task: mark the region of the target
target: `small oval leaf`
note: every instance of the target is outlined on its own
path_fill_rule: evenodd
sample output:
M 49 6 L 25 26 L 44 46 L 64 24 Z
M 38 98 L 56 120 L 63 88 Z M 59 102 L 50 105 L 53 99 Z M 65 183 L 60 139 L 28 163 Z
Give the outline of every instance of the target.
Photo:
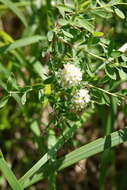
M 124 14 L 120 9 L 116 8 L 114 10 L 117 16 L 121 18 L 121 19 L 125 19 L 125 15 Z
M 25 92 L 21 98 L 21 103 L 24 105 L 26 102 L 26 98 L 27 92 Z
M 117 76 L 115 70 L 116 69 L 111 67 L 107 65 L 106 64 L 105 71 L 106 73 L 111 79 L 116 80 Z

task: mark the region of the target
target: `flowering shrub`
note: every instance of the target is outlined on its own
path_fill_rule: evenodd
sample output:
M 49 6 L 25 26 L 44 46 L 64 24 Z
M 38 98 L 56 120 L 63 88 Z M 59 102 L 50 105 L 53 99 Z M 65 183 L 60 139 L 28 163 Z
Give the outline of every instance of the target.
M 127 115 L 127 106 L 126 102 L 127 94 L 126 86 L 127 78 L 127 58 L 126 54 L 127 46 L 125 41 L 122 37 L 126 36 L 126 1 L 122 0 L 95 0 L 91 1 L 77 0 L 37 1 L 25 2 L 10 0 L 0 0 L 0 10 L 4 10 L 1 14 L 6 15 L 9 8 L 21 21 L 24 27 L 21 26 L 22 35 L 12 37 L 9 32 L 3 29 L 8 27 L 3 27 L 0 31 L 0 95 L 1 122 L 0 127 L 1 132 L 0 137 L 1 146 L 0 159 L 0 168 L 13 190 L 22 190 L 44 178 L 48 178 L 49 189 L 56 189 L 56 176 L 59 171 L 77 162 L 107 149 L 104 153 L 100 162 L 101 167 L 99 175 L 99 185 L 98 189 L 104 189 L 105 183 L 105 179 L 111 151 L 110 148 L 122 143 L 127 140 L 126 129 L 122 129 L 112 133 L 117 114 L 118 106 Z M 107 135 L 105 138 L 99 139 L 79 148 L 78 147 L 84 144 L 72 136 L 77 133 L 77 129 L 84 127 L 85 122 L 92 117 L 93 113 L 98 114 L 101 119 L 102 128 L 98 127 L 100 134 Z M 15 157 L 21 161 L 23 170 L 26 174 L 18 180 L 12 172 L 5 160 L 15 147 L 17 147 Z M 74 151 L 61 158 L 57 159 L 57 153 L 69 139 L 72 142 Z M 28 142 L 28 147 L 33 150 L 29 154 L 32 159 L 30 163 L 27 153 L 27 149 L 16 145 L 24 142 Z M 12 136 L 12 141 L 5 140 L 5 145 L 1 139 L 7 138 L 4 132 L 7 130 Z M 0 18 L 3 25 L 6 18 Z M 3 152 L 9 152 L 5 158 Z M 32 167 L 27 173 L 26 171 L 27 167 Z M 80 139 L 85 139 L 85 132 Z M 32 161 L 37 161 L 33 167 L 32 166 Z M 18 173 L 20 167 L 15 171 Z M 23 13 L 21 8 L 23 7 Z

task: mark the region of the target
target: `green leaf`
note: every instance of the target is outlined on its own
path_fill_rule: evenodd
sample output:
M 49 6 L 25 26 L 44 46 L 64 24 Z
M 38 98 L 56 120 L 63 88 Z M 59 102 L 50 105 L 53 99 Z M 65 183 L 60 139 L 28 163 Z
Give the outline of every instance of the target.
M 33 65 L 34 69 L 43 80 L 46 79 L 46 76 L 45 73 L 46 75 L 44 67 L 42 65 L 39 61 L 35 62 Z
M 110 105 L 111 103 L 109 96 L 105 93 L 103 93 L 103 98 L 105 102 L 105 104 Z
M 116 8 L 114 10 L 117 16 L 121 18 L 121 19 L 125 19 L 125 15 L 124 14 L 120 9 Z
M 126 141 L 127 141 L 127 128 L 124 128 L 124 129 L 117 131 L 108 135 L 103 138 L 100 138 L 92 142 L 77 149 L 68 154 L 62 158 L 58 160 L 57 161 L 56 165 L 58 166 L 58 170 L 61 170 L 83 159 L 85 159 L 98 153 L 110 148 L 118 145 Z M 61 164 L 59 163 L 62 161 L 64 161 Z M 60 167 L 59 165 L 60 164 Z
M 115 58 L 120 57 L 122 53 L 120 52 L 122 51 L 112 51 L 111 53 L 111 57 Z
M 0 101 L 0 108 L 2 108 L 7 104 L 9 97 L 10 96 L 7 96 L 3 97 Z
M 42 168 L 39 170 L 40 171 L 31 177 L 33 178 L 29 179 L 27 178 L 20 182 L 23 186 L 25 188 L 43 179 L 48 177 L 49 173 L 53 173 L 55 171 L 59 171 L 76 163 L 80 161 L 81 160 L 88 158 L 106 150 L 113 147 L 118 145 L 126 141 L 127 141 L 127 128 L 125 128 L 120 130 L 119 130 L 108 135 L 102 138 L 100 138 L 79 148 L 75 150 L 61 158 L 57 160 L 51 164 L 47 164 Z M 24 182 L 26 183 L 21 183 Z
M 103 92 L 99 91 L 98 89 L 94 89 L 94 87 L 91 91 L 92 96 L 94 101 L 99 104 L 105 104 L 106 103 L 103 97 Z
M 114 126 L 115 118 L 115 113 L 116 113 L 118 112 L 114 110 L 117 109 L 117 105 L 113 99 L 113 97 L 110 103 L 110 108 L 107 112 L 107 114 L 102 114 L 101 117 L 102 122 L 104 130 L 105 135 L 110 135 L 110 134 L 112 131 Z M 100 166 L 100 170 L 99 185 L 100 189 L 105 189 L 105 179 L 107 175 L 109 166 L 109 163 L 110 165 L 112 161 L 112 157 L 111 155 L 112 151 L 109 147 L 109 149 L 105 150 L 102 154 Z M 103 107 L 100 111 L 103 113 L 106 111 L 104 109 L 103 111 Z
M 6 162 L 3 157 L 0 157 L 0 169 L 4 175 L 10 185 L 13 190 L 23 190 L 24 189 L 20 184 L 11 170 L 8 166 Z
M 2 157 L 3 159 L 3 154 L 0 148 L 0 159 Z
M 83 28 L 92 33 L 94 32 L 94 27 L 91 23 L 91 22 L 86 19 L 78 17 L 76 17 L 76 19 L 72 22 L 72 26 L 73 24 L 74 26 Z
M 69 120 L 74 121 L 78 121 L 79 119 L 78 115 L 76 113 L 72 112 L 68 112 L 66 116 Z
M 27 92 L 25 92 L 21 98 L 21 103 L 24 105 L 26 102 L 26 98 Z
M 10 75 L 10 73 L 6 67 L 1 63 L 0 64 L 0 74 L 4 75 L 5 78 L 8 78 Z
M 51 84 L 46 84 L 44 87 L 44 94 L 47 95 L 51 95 L 52 91 Z
M 57 139 L 55 135 L 55 131 L 51 128 L 48 128 L 47 132 L 48 130 L 48 148 L 51 149 L 52 149 L 52 147 L 56 144 L 57 140 L 55 139 Z M 52 175 L 49 174 L 48 179 L 48 186 L 49 188 L 47 189 L 52 190 L 56 190 L 56 182 L 57 172 L 53 171 L 55 172 L 50 174 Z M 56 153 L 54 152 L 53 151 L 51 156 L 50 154 L 50 161 L 49 162 L 51 163 L 56 160 Z
M 92 71 L 89 63 L 86 63 L 86 69 L 85 69 L 88 74 L 90 77 L 94 77 L 95 75 Z
M 122 55 L 121 58 L 124 59 L 122 60 L 126 62 L 127 60 L 127 56 L 126 55 Z M 126 64 L 126 66 L 127 66 L 127 65 Z
M 93 35 L 96 37 L 101 37 L 105 34 L 102 32 L 93 32 Z
M 21 2 L 16 2 L 14 3 L 16 7 L 20 7 L 19 8 L 30 6 L 32 4 L 29 2 L 23 1 Z M 0 5 L 0 10 L 3 11 L 8 10 L 10 8 L 8 6 L 4 5 Z
M 48 77 L 48 78 L 44 80 L 44 84 L 49 84 L 54 82 L 54 76 L 52 76 Z
M 106 10 L 102 8 L 101 9 L 93 10 L 90 12 L 100 17 L 109 19 L 110 18 L 112 17 L 112 13 L 107 11 L 108 10 Z
M 122 68 L 121 69 L 119 68 L 118 70 L 120 78 L 123 80 L 126 80 L 127 78 L 127 73 L 124 72 Z
M 13 50 L 17 48 L 23 47 L 31 44 L 36 43 L 45 39 L 43 36 L 35 35 L 35 36 L 24 38 L 18 40 L 14 42 L 4 46 L 0 47 L 0 53 L 7 52 Z
M 65 142 L 65 140 L 67 141 L 72 135 L 73 137 L 73 135 L 75 131 L 75 130 L 79 127 L 75 125 L 74 127 L 70 128 L 69 128 L 66 130 L 65 130 L 63 135 L 59 137 L 58 141 L 56 143 L 52 148 L 52 149 L 49 150 L 36 164 L 22 177 L 21 178 L 19 181 L 22 186 L 25 187 L 26 187 L 27 184 L 32 175 L 36 173 L 40 168 L 42 166 L 50 159 L 50 154 L 52 158 L 52 154 L 55 154 Z
M 9 42 L 13 42 L 14 40 L 13 39 L 9 34 L 2 30 L 0 30 L 0 36 L 4 41 L 4 42 L 8 43 Z
M 85 2 L 83 1 L 80 5 L 80 9 L 83 9 L 84 10 L 88 8 L 90 4 L 90 0 L 86 1 Z
M 63 34 L 67 37 L 69 38 L 73 38 L 73 35 L 68 32 L 64 30 L 62 30 Z
M 1 79 L 0 81 L 0 87 L 6 90 L 7 92 L 7 87 L 6 83 L 4 83 Z
M 81 121 L 78 121 L 70 127 L 65 130 L 63 134 L 59 137 L 55 145 L 40 159 L 26 174 L 22 177 L 21 177 L 19 181 L 20 183 L 24 188 L 28 186 L 28 184 L 30 184 L 32 180 L 31 179 L 31 178 L 41 167 L 42 166 L 50 159 L 50 155 L 54 154 L 69 140 L 74 134 L 77 128 L 81 127 L 82 125 L 82 123 L 84 123 L 88 120 L 93 112 L 93 109 L 89 109 L 85 112 L 84 112 L 81 118 Z
M 62 4 L 58 4 L 57 7 L 59 10 L 60 14 L 64 17 L 65 16 L 65 12 L 72 12 L 72 8 L 71 8 L 67 6 Z
M 21 102 L 21 98 L 18 94 L 14 93 L 12 93 L 12 97 L 13 97 L 20 107 L 22 110 L 23 106 Z
M 7 90 L 10 91 L 13 89 L 17 89 L 18 90 L 17 82 L 15 78 L 15 75 L 12 73 L 11 73 L 7 81 Z
M 47 133 L 48 131 L 48 149 L 52 149 L 53 145 L 54 147 L 57 141 L 57 138 L 56 138 L 54 130 L 52 128 L 48 128 Z M 56 155 L 55 151 L 52 151 L 52 154 L 49 156 L 51 156 L 50 160 L 53 161 L 56 159 Z
M 44 97 L 44 93 L 43 89 L 42 89 L 38 91 L 38 97 L 39 101 L 42 101 Z
M 127 68 L 127 66 L 126 62 L 121 62 L 120 65 L 121 67 L 126 68 Z
M 53 38 L 53 31 L 49 31 L 47 35 L 48 41 L 51 42 Z
M 38 121 L 33 121 L 33 122 L 30 127 L 33 133 L 36 137 L 40 137 L 41 135 L 41 134 L 38 123 L 36 122 Z
M 25 26 L 27 26 L 26 18 L 24 16 L 21 12 L 19 8 L 11 1 L 9 0 L 0 0 L 0 2 L 4 4 L 8 7 L 18 16 Z
M 118 4 L 121 3 L 121 0 L 112 0 L 107 4 L 116 5 Z
M 59 21 L 58 21 L 61 26 L 65 26 L 66 25 L 70 23 L 66 20 L 64 19 L 59 19 Z
M 115 68 L 109 67 L 111 66 L 106 65 L 105 67 L 105 71 L 106 73 L 111 79 L 116 80 L 117 76 L 116 73 Z
M 45 150 L 46 152 L 45 147 L 42 136 L 41 137 L 41 132 L 38 122 L 35 120 L 31 123 L 30 128 L 31 130 L 33 135 L 34 141 L 38 149 L 38 151 L 40 154 L 41 155 L 42 155 L 44 150 Z

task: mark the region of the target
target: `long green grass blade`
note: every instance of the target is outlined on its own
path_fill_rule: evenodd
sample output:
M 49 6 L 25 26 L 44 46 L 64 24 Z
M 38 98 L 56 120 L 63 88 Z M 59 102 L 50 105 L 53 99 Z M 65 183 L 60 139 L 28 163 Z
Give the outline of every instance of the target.
M 49 127 L 47 131 L 48 131 L 48 148 L 51 149 L 52 149 L 52 148 L 56 143 L 57 141 L 54 130 L 50 127 Z M 56 182 L 57 172 L 55 172 L 50 175 L 49 173 L 48 180 L 48 190 L 56 190 Z M 52 156 L 49 162 L 51 163 L 56 160 L 56 156 L 55 151 L 53 155 L 52 153 Z
M 68 154 L 60 159 L 59 159 L 50 165 L 51 164 L 47 164 L 36 173 L 35 175 L 31 176 L 31 178 L 25 178 L 22 180 L 20 180 L 20 182 L 23 186 L 24 188 L 27 187 L 36 182 L 43 179 L 44 178 L 48 177 L 49 173 L 53 173 L 55 171 L 59 171 L 74 164 L 83 159 L 85 159 L 96 154 L 113 147 L 118 145 L 126 141 L 127 141 L 127 127 L 125 128 L 120 130 L 112 133 L 108 135 L 103 138 L 100 138 L 92 142 L 77 149 Z
M 19 8 L 11 1 L 9 0 L 0 0 L 1 4 L 2 3 L 11 9 L 20 19 L 25 26 L 27 26 L 27 24 L 26 20 L 24 16 L 21 12 Z
M 25 175 L 20 178 L 19 182 L 25 187 L 27 183 L 28 185 L 30 182 L 31 177 L 45 164 L 48 160 L 52 158 L 52 154 L 53 155 L 68 141 L 74 134 L 77 128 L 81 127 L 83 122 L 84 124 L 90 117 L 93 112 L 93 111 L 94 110 L 90 109 L 82 115 L 82 117 L 81 121 L 76 122 L 76 124 L 72 124 L 74 125 L 70 128 L 68 128 L 64 131 L 63 135 L 60 136 L 57 141 L 55 145 L 35 164 Z
M 115 118 L 115 116 L 117 113 L 117 105 L 115 101 L 112 101 L 115 99 L 111 99 L 111 105 L 110 109 L 109 109 L 107 114 L 105 114 L 105 107 L 103 107 L 103 111 L 101 113 L 103 125 L 105 129 L 105 135 L 109 135 L 113 130 Z M 112 157 L 113 152 L 110 148 L 105 151 L 104 152 L 102 155 L 100 167 L 100 171 L 99 184 L 99 188 L 100 190 L 104 190 L 105 188 L 105 183 L 106 177 L 108 174 L 108 169 L 107 169 L 109 165 L 113 160 L 113 155 Z
M 73 136 L 74 132 L 77 128 L 76 124 L 73 128 L 70 128 L 65 131 L 64 136 L 60 136 L 60 137 L 55 145 L 56 146 L 51 147 L 53 148 L 49 150 L 35 165 L 19 180 L 22 185 L 24 185 L 24 182 L 25 184 L 28 179 L 28 182 L 31 177 L 32 176 L 45 164 L 48 160 L 52 158 L 52 154 L 53 156 L 62 146 L 65 142 L 65 137 L 66 139 L 66 141 L 71 137 Z
M 100 138 L 95 141 L 83 146 L 80 148 L 70 153 L 58 161 L 58 163 L 63 160 L 62 164 L 60 165 L 59 170 L 63 169 L 83 159 L 87 158 L 105 150 L 109 148 L 113 147 L 122 143 L 127 140 L 127 128 L 118 131 L 110 134 L 103 138 Z
M 16 7 L 24 7 L 32 5 L 31 4 L 31 2 L 21 1 L 23 2 L 17 2 L 12 4 L 15 4 Z M 5 10 L 9 9 L 9 7 L 5 5 L 0 5 L 0 10 Z
M 12 171 L 8 166 L 6 162 L 2 156 L 2 153 L 0 156 L 0 169 L 4 175 L 10 185 L 13 190 L 23 190 L 24 189 L 20 184 L 16 178 Z
M 31 44 L 36 43 L 40 41 L 44 40 L 44 37 L 43 37 L 39 35 L 35 35 L 35 36 L 24 38 L 18 40 L 14 42 L 7 45 L 5 45 L 1 47 L 0 48 L 0 53 L 7 52 L 13 50 L 17 48 L 23 47 Z

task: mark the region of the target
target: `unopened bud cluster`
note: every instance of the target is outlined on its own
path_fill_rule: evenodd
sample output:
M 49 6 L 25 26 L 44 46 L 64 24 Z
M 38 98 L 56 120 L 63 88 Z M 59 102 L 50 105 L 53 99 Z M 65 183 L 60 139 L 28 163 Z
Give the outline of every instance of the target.
M 64 68 L 59 70 L 59 72 L 58 73 L 61 84 L 65 89 L 70 88 L 76 86 L 78 86 L 82 80 L 82 75 L 83 75 L 80 69 L 81 68 L 79 68 L 72 64 L 68 63 L 66 64 L 64 64 Z M 90 102 L 90 98 L 89 91 L 86 89 L 80 89 L 76 91 L 73 96 L 71 101 L 72 105 L 72 107 L 78 110 L 82 109 Z

